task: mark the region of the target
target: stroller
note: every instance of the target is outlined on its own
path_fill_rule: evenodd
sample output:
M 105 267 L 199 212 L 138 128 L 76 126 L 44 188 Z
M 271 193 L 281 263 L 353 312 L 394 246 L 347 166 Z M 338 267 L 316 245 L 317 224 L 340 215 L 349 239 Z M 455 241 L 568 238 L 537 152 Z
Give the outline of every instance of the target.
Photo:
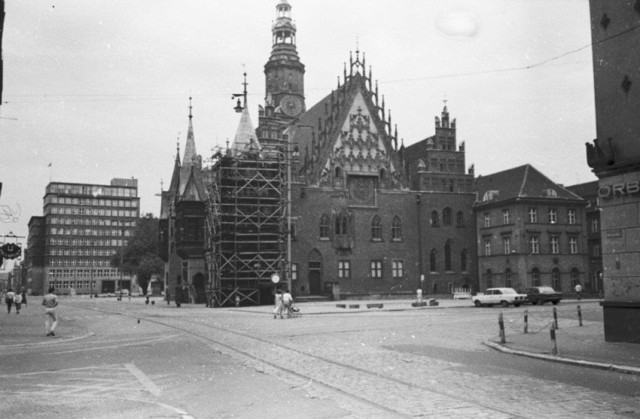
M 289 316 L 292 318 L 296 318 L 302 315 L 299 307 L 292 305 L 290 309 Z

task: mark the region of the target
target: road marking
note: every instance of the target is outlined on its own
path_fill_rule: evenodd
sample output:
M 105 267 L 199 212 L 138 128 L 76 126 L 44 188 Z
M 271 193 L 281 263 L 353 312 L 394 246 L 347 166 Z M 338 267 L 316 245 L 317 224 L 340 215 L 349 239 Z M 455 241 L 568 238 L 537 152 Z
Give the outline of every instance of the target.
M 161 389 L 153 383 L 153 381 L 147 377 L 144 373 L 137 368 L 134 364 L 129 363 L 124 365 L 139 381 L 146 389 L 149 392 L 155 396 L 159 396 L 161 392 Z

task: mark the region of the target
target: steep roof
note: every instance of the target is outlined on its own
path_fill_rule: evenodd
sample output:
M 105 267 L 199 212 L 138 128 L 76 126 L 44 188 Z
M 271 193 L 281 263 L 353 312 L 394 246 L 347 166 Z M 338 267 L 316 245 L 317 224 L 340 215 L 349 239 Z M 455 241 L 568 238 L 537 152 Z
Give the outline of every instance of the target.
M 575 185 L 567 186 L 567 189 L 581 197 L 597 196 L 599 187 L 599 180 L 589 182 Z
M 331 169 L 335 166 L 341 166 L 342 170 L 356 174 L 373 174 L 375 170 L 383 170 L 391 175 L 398 186 L 404 183 L 404 175 L 392 143 L 392 137 L 388 132 L 389 123 L 383 120 L 384 111 L 373 102 L 374 95 L 367 87 L 371 80 L 358 72 L 347 77 L 345 83 L 333 91 L 300 116 L 299 120 L 289 128 L 294 146 L 297 146 L 301 157 L 301 170 L 305 172 L 309 183 L 319 185 L 327 181 Z
M 528 164 L 489 175 L 480 177 L 476 180 L 477 204 L 482 204 L 492 202 L 498 202 L 516 199 L 539 199 L 582 200 L 579 196 L 570 191 L 566 188 L 554 182 L 532 166 Z
M 260 145 L 248 111 L 248 107 L 245 106 L 242 113 L 231 148 L 235 154 L 239 153 L 248 149 L 260 149 Z

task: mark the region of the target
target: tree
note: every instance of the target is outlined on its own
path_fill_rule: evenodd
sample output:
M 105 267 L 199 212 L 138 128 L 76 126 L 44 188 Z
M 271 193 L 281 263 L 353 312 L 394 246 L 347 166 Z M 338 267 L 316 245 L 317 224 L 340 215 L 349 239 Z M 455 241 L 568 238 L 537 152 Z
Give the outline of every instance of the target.
M 152 275 L 162 275 L 164 268 L 164 264 L 159 255 L 159 242 L 158 238 L 159 230 L 159 222 L 158 218 L 154 218 L 152 214 L 148 214 L 143 217 L 139 218 L 136 225 L 133 236 L 129 239 L 127 246 L 117 252 L 112 258 L 111 262 L 113 266 L 121 269 L 124 273 L 137 276 L 138 283 L 146 296 L 148 285 Z M 120 267 L 121 251 L 122 253 L 122 268 Z

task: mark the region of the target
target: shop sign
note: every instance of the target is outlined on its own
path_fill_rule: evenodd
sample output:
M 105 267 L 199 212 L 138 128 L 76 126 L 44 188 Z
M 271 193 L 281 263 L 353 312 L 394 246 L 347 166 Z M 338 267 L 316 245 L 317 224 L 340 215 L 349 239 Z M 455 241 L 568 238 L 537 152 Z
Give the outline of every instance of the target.
M 629 181 L 629 182 L 614 184 L 610 185 L 600 186 L 598 190 L 598 197 L 602 199 L 611 199 L 617 197 L 621 197 L 628 196 L 640 193 L 640 180 Z

